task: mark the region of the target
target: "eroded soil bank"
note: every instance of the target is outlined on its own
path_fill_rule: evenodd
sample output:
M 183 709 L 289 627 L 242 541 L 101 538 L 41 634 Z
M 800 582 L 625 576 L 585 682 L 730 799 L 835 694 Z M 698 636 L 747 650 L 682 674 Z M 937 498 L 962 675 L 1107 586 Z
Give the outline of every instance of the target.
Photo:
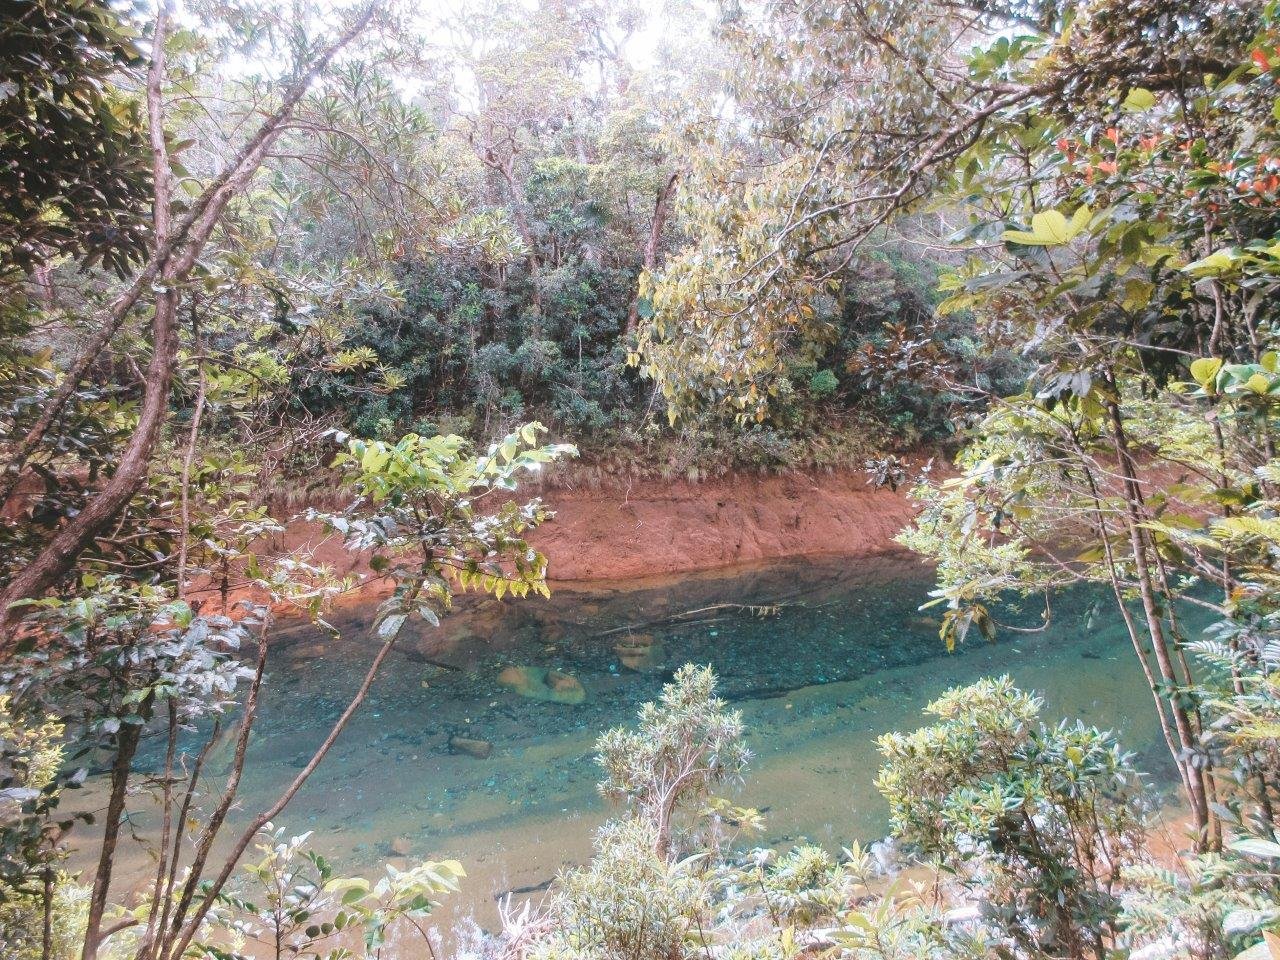
M 830 555 L 870 555 L 893 547 L 893 537 L 912 517 L 914 509 L 902 490 L 873 489 L 860 472 L 760 476 L 743 474 L 701 482 L 649 480 L 590 488 L 550 487 L 541 491 L 529 488 L 529 496 L 539 495 L 556 513 L 555 519 L 535 532 L 530 540 L 550 558 L 549 578 L 560 583 L 623 580 L 684 573 L 805 556 Z M 336 541 L 326 540 L 316 525 L 292 523 L 288 532 L 271 545 L 276 549 L 311 548 L 319 560 L 346 574 L 366 572 Z
M 557 512 L 556 520 L 537 532 L 535 542 L 549 557 L 551 579 L 577 581 L 623 579 L 700 570 L 807 555 L 834 554 L 854 555 L 880 552 L 892 546 L 893 538 L 915 512 L 904 493 L 871 489 L 861 474 L 837 474 L 770 476 L 741 475 L 697 484 L 649 481 L 619 488 L 550 491 L 545 497 Z

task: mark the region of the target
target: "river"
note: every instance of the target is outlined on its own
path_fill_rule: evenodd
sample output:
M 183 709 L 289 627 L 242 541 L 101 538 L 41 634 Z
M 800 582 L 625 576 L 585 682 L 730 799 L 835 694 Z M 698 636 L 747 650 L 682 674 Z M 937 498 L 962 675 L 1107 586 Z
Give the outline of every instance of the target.
M 369 872 L 409 858 L 459 859 L 470 874 L 449 913 L 492 924 L 497 897 L 538 892 L 561 870 L 590 856 L 592 832 L 609 812 L 597 795 L 593 742 L 607 728 L 632 722 L 641 703 L 654 698 L 675 668 L 689 661 L 713 666 L 723 696 L 743 714 L 754 759 L 735 802 L 764 810 L 767 827 L 760 843 L 785 846 L 803 837 L 837 850 L 845 843 L 878 839 L 887 831 L 886 808 L 874 789 L 878 734 L 919 726 L 923 705 L 949 687 L 1003 672 L 1046 698 L 1045 719 L 1074 718 L 1115 730 L 1159 783 L 1171 775 L 1149 695 L 1128 639 L 1102 591 L 1074 590 L 1058 596 L 1049 628 L 1037 633 L 1004 632 L 994 645 L 974 639 L 949 656 L 938 637 L 936 611 L 919 611 L 932 586 L 932 573 L 909 554 L 893 552 L 869 557 L 793 561 L 670 579 L 557 589 L 551 598 L 470 603 L 449 617 L 443 629 L 416 624 L 384 668 L 360 713 L 279 821 L 291 833 L 312 832 L 312 844 L 345 872 Z M 347 701 L 374 650 L 368 636 L 373 604 L 343 607 L 333 618 L 344 638 L 332 641 L 310 626 L 283 624 L 276 641 L 233 825 L 272 800 L 309 757 Z M 1041 603 L 1034 598 L 1000 608 L 1000 619 L 1026 627 L 1039 623 Z M 509 685 L 516 677 L 531 679 L 531 692 L 547 697 L 546 672 L 562 687 L 557 702 L 523 696 Z M 155 818 L 143 805 L 133 822 L 139 837 L 149 837 Z M 125 873 L 143 877 L 145 858 L 136 842 Z M 225 749 L 214 752 L 213 773 L 223 773 L 229 758 Z M 158 763 L 159 739 L 144 750 L 143 763 Z

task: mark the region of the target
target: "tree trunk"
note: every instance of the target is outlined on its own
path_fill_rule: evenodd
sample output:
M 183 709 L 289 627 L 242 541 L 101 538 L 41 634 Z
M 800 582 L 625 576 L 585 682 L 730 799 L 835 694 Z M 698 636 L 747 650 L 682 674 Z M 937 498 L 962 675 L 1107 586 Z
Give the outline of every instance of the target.
M 649 234 L 643 253 L 643 272 L 651 275 L 657 264 L 657 255 L 663 229 L 667 218 L 670 199 L 673 193 L 680 174 L 677 170 L 671 174 L 657 196 Z M 640 296 L 638 287 L 630 305 L 626 322 L 625 333 L 628 338 L 634 334 L 638 325 Z
M 1168 698 L 1181 753 L 1177 760 L 1184 774 L 1188 797 L 1198 835 L 1197 845 L 1203 849 L 1208 839 L 1211 823 L 1204 772 L 1191 761 L 1200 746 L 1188 713 L 1179 703 L 1174 692 L 1179 683 L 1163 628 L 1163 618 L 1159 608 L 1142 525 L 1143 499 L 1135 465 L 1129 450 L 1118 401 L 1110 399 L 1108 406 L 1113 446 L 1124 487 L 1125 519 L 1143 611 L 1160 675 L 1170 689 Z
M 110 795 L 104 821 L 104 834 L 91 892 L 85 936 L 82 951 L 82 960 L 95 960 L 101 940 L 101 923 L 107 901 L 128 780 L 141 731 L 140 725 L 125 724 L 119 729 L 116 756 L 112 767 Z

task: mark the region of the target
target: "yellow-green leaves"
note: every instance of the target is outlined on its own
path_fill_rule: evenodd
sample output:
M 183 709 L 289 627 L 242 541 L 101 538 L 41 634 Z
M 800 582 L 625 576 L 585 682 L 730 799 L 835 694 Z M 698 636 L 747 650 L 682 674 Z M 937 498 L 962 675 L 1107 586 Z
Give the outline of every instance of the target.
M 1228 247 L 1214 252 L 1203 258 L 1188 264 L 1183 268 L 1183 272 L 1198 278 L 1207 278 L 1220 277 L 1234 272 L 1241 260 L 1240 251 L 1232 247 Z
M 1242 401 L 1256 404 L 1261 398 L 1266 398 L 1266 403 L 1274 403 L 1280 396 L 1280 359 L 1274 351 L 1268 351 L 1261 356 L 1258 363 L 1244 364 L 1226 364 L 1219 358 L 1199 358 L 1190 364 L 1190 374 L 1199 391 L 1193 391 L 1193 395 L 1219 397 L 1229 400 Z
M 1199 358 L 1190 364 L 1190 372 L 1193 379 L 1198 385 L 1207 390 L 1214 381 L 1224 362 L 1218 358 Z
M 362 497 L 344 514 L 309 513 L 354 546 L 371 551 L 370 570 L 397 583 L 395 594 L 379 607 L 373 627 L 380 640 L 391 642 L 415 613 L 434 626 L 449 607 L 454 589 L 480 589 L 500 599 L 505 596 L 548 595 L 546 557 L 530 547 L 522 535 L 552 515 L 536 499 L 523 504 L 511 499 L 486 503 L 484 510 L 477 501 L 491 491 L 516 491 L 518 476 L 577 452 L 570 444 L 539 445 L 539 436 L 547 430 L 539 423 L 526 424 L 477 455 L 469 440 L 454 435 L 430 437 L 408 434 L 395 443 L 336 435 L 346 448 L 335 461 Z
M 1134 87 L 1129 92 L 1122 104 L 1123 108 L 1130 112 L 1142 112 L 1150 109 L 1156 105 L 1158 99 L 1150 90 L 1139 87 Z
M 1260 373 L 1254 373 L 1245 380 L 1244 385 L 1245 388 L 1256 395 L 1262 395 L 1267 393 L 1271 385 L 1271 379 Z
M 1075 211 L 1070 220 L 1059 210 L 1047 210 L 1036 213 L 1032 218 L 1030 231 L 1007 230 L 1002 234 L 1004 241 L 1033 246 L 1054 246 L 1068 243 L 1082 232 L 1088 225 L 1092 217 L 1092 213 L 1088 205 L 1083 205 Z

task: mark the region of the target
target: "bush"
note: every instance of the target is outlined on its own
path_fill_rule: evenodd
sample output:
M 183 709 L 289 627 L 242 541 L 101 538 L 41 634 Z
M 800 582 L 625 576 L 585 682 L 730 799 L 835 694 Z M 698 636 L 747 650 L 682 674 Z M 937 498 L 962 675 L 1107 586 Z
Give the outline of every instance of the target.
M 1007 676 L 951 690 L 926 709 L 942 721 L 910 734 L 889 734 L 879 740 L 887 762 L 876 783 L 890 807 L 894 836 L 917 846 L 955 876 L 964 892 L 979 897 L 985 919 L 1019 948 L 1039 954 L 1102 957 L 1116 934 L 1122 871 L 1142 857 L 1144 793 L 1138 775 L 1111 735 L 1077 723 L 1047 727 L 1037 722 L 1041 701 L 1015 688 Z
M 672 682 L 664 687 L 659 702 L 644 704 L 639 715 L 639 729 L 633 733 L 619 727 L 608 732 L 597 741 L 598 761 L 606 774 L 598 789 L 605 798 L 626 804 L 652 827 L 658 852 L 664 856 L 671 853 L 676 816 L 683 810 L 705 804 L 714 786 L 740 778 L 750 755 L 744 743 L 741 714 L 726 710 L 725 702 L 714 696 L 715 676 L 710 668 L 687 664 L 677 671 Z
M 699 930 L 708 927 L 711 885 L 701 873 L 697 858 L 673 863 L 658 854 L 659 839 L 654 825 L 637 817 L 609 821 L 596 837 L 596 855 L 588 866 L 563 874 L 550 910 L 556 930 L 530 956 L 542 960 L 612 960 L 623 957 L 633 960 L 673 960 L 701 950 Z
M 80 957 L 88 914 L 89 888 L 75 883 L 67 874 L 59 873 L 54 880 L 50 930 L 49 960 L 76 960 Z M 7 960 L 41 960 L 43 953 L 43 897 L 38 894 L 19 894 L 0 903 L 0 956 Z M 99 955 L 100 960 L 117 960 L 128 955 L 124 937 L 109 939 Z

